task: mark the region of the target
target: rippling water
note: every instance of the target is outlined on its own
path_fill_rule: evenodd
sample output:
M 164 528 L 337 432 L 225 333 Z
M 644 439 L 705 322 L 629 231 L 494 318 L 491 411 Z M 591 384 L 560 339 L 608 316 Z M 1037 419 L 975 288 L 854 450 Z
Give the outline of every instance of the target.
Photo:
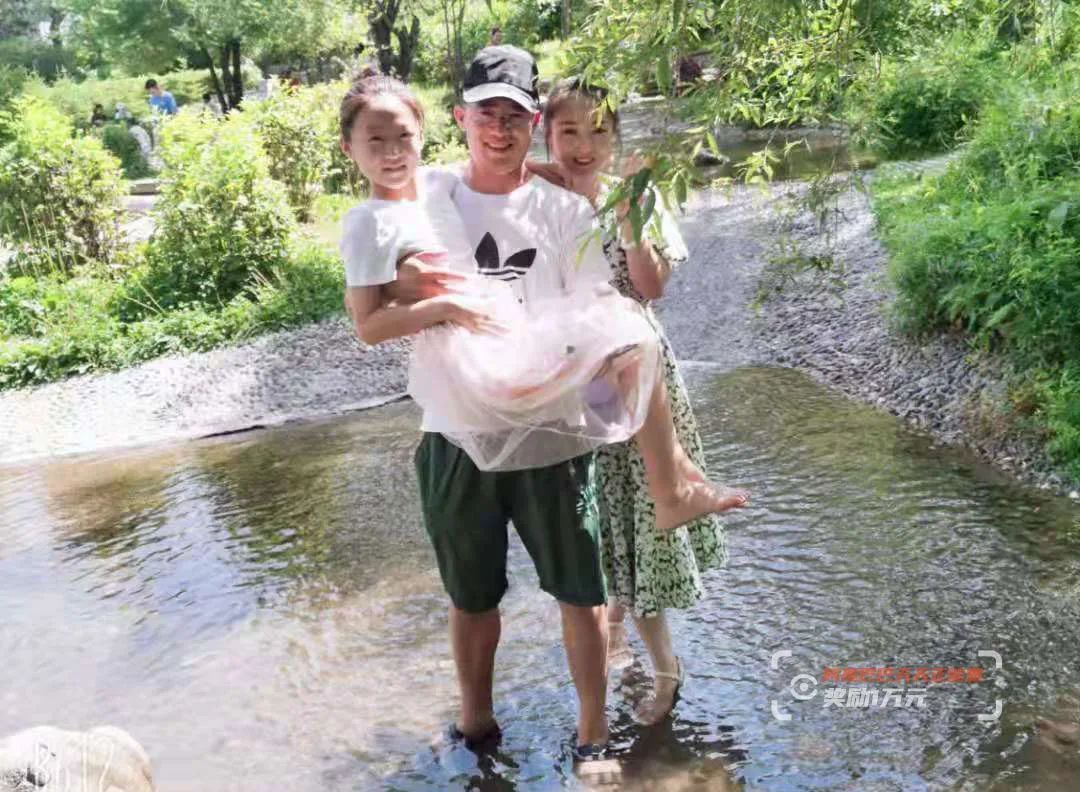
M 138 453 L 0 470 L 0 650 L 0 735 L 45 722 L 78 729 L 110 722 L 128 729 L 148 748 L 162 792 L 174 790 L 548 789 L 574 783 L 565 751 L 573 724 L 573 696 L 561 647 L 557 606 L 536 590 L 531 563 L 515 541 L 496 683 L 497 708 L 507 732 L 500 753 L 484 759 L 431 741 L 453 714 L 455 690 L 445 628 L 445 600 L 420 520 L 411 460 L 417 436 L 415 407 L 400 403 L 357 416 Z M 1033 717 L 1063 692 L 1080 687 L 1080 508 L 1018 485 L 903 428 L 895 419 L 829 394 L 802 375 L 782 369 L 693 370 L 689 376 L 715 479 L 751 488 L 755 505 L 728 520 L 731 564 L 708 577 L 709 596 L 695 610 L 673 615 L 673 631 L 690 676 L 674 721 L 656 730 L 639 730 L 629 720 L 630 703 L 646 682 L 640 665 L 613 680 L 612 709 L 616 738 L 626 755 L 627 789 L 725 789 L 728 772 L 748 790 L 1075 789 L 1078 770 L 1031 739 Z M 981 684 L 932 687 L 925 709 L 826 709 L 822 689 L 809 701 L 795 701 L 787 685 L 798 672 L 820 677 L 824 666 L 987 666 L 978 650 L 997 650 L 1005 665 Z M 1000 721 L 978 722 L 999 696 L 1005 704 Z M 769 659 L 783 649 L 792 652 L 774 672 Z M 792 720 L 781 722 L 770 712 L 773 700 Z

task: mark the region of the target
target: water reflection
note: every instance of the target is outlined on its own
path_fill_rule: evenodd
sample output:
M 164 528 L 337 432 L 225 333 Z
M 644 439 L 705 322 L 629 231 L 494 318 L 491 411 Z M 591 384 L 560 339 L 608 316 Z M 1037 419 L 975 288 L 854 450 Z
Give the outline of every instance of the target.
M 162 790 L 242 790 L 306 789 L 551 789 L 574 783 L 567 759 L 574 699 L 561 647 L 558 608 L 537 591 L 529 559 L 514 541 L 495 692 L 507 735 L 499 753 L 485 758 L 432 741 L 452 715 L 455 691 L 445 631 L 445 600 L 420 520 L 412 468 L 418 414 L 410 404 L 398 404 L 358 416 L 134 454 L 0 470 L 0 644 L 6 656 L 0 693 L 0 734 L 47 721 L 80 728 L 110 721 L 130 729 L 149 749 Z M 628 716 L 647 678 L 641 666 L 631 667 L 611 698 L 616 738 L 626 754 L 626 789 L 727 789 L 727 767 L 748 790 L 1048 788 L 1072 760 L 1041 749 L 1031 737 L 1035 715 L 1078 684 L 1075 651 L 1080 639 L 1075 529 L 1080 513 L 1073 504 L 1016 486 L 959 454 L 942 451 L 888 417 L 830 395 L 801 375 L 780 369 L 692 370 L 690 379 L 716 477 L 754 490 L 754 508 L 729 520 L 731 565 L 709 577 L 707 601 L 672 621 L 691 678 L 673 723 L 642 732 Z M 925 710 L 840 710 L 790 697 L 790 676 L 831 666 L 975 665 L 978 649 L 995 649 L 1006 659 L 1000 682 L 935 691 Z M 985 726 L 974 717 L 1000 696 L 1006 704 L 1002 721 Z M 770 656 L 783 648 L 794 653 L 781 672 L 770 671 Z M 793 718 L 779 723 L 769 710 L 775 698 Z

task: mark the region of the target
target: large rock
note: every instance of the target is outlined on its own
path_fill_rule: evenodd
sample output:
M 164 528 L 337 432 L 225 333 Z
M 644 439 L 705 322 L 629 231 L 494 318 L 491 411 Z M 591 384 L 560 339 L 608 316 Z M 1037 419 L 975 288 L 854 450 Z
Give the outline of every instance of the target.
M 116 727 L 99 727 L 86 732 L 65 731 L 51 726 L 41 726 L 25 730 L 0 741 L 0 792 L 154 792 L 149 757 L 140 744 L 128 733 Z

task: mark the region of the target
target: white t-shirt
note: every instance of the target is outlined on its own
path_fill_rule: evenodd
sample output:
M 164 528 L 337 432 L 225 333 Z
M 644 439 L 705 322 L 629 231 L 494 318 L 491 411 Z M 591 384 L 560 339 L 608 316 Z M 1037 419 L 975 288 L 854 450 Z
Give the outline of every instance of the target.
M 450 195 L 459 180 L 449 172 L 424 168 L 418 172 L 416 201 L 392 201 L 380 199 L 370 199 L 350 209 L 343 218 L 339 250 L 345 266 L 346 284 L 351 287 L 376 286 L 395 281 L 397 263 L 406 253 L 439 251 L 448 253 L 450 268 L 473 272 L 471 247 L 465 237 L 461 219 Z
M 588 201 L 536 176 L 510 194 L 492 195 L 473 192 L 452 172 L 424 168 L 419 172 L 417 201 L 391 201 L 371 199 L 349 210 L 343 219 L 343 232 L 340 247 L 349 287 L 387 284 L 396 278 L 396 263 L 409 251 L 446 251 L 451 268 L 507 281 L 520 302 L 527 304 L 611 280 L 611 269 L 603 251 L 600 226 Z M 440 423 L 441 416 L 424 413 L 420 429 L 430 431 Z M 410 364 L 410 383 L 415 379 Z
M 539 177 L 534 177 L 509 194 L 479 194 L 460 181 L 453 189 L 453 199 L 459 211 L 477 270 L 480 274 L 508 282 L 518 299 L 526 305 L 537 300 L 569 293 L 586 286 L 610 282 L 612 272 L 603 250 L 599 223 L 591 206 L 583 197 L 553 185 Z

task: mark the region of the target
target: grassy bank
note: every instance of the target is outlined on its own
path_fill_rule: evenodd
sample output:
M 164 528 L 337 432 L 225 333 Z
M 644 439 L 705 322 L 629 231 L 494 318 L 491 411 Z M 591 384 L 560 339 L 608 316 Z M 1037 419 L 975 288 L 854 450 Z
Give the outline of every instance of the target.
M 902 328 L 916 335 L 951 328 L 965 331 L 976 349 L 1001 351 L 1014 366 L 1005 418 L 1037 429 L 1044 435 L 1050 453 L 1080 480 L 1080 144 L 1080 60 L 1071 58 L 997 86 L 995 99 L 986 106 L 957 159 L 940 175 L 923 178 L 901 172 L 883 173 L 874 183 L 874 206 L 891 259 L 890 273 L 898 292 L 894 316 Z

